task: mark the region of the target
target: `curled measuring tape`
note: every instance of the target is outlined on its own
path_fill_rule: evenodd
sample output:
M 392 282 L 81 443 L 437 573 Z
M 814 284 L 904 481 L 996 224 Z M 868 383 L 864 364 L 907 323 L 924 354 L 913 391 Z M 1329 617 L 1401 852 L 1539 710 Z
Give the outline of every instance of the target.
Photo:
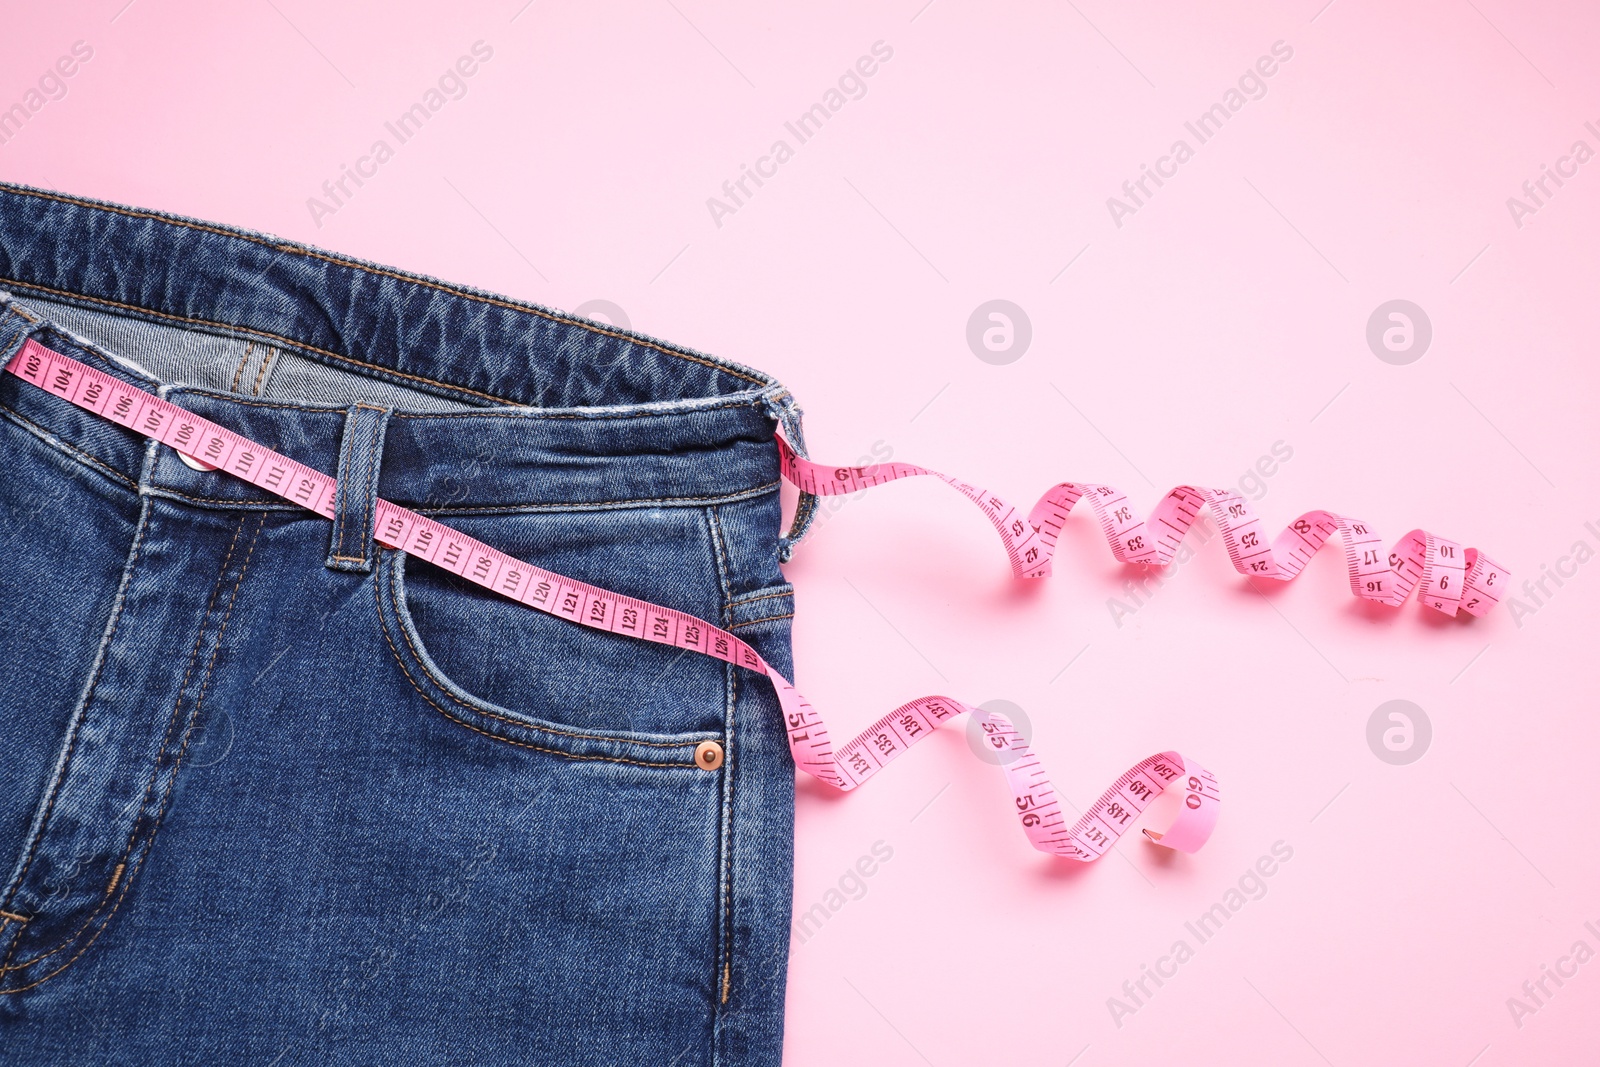
M 1121 491 L 1109 485 L 1063 482 L 1046 491 L 1027 516 L 994 494 L 938 472 L 904 463 L 832 468 L 802 458 L 779 437 L 784 477 L 802 490 L 820 496 L 844 495 L 909 477 L 931 476 L 951 485 L 981 509 L 999 533 L 1017 578 L 1050 577 L 1059 532 L 1073 506 L 1087 497 L 1115 558 L 1122 563 L 1164 566 L 1171 562 L 1185 535 L 1208 505 L 1236 570 L 1247 576 L 1287 581 L 1296 577 L 1336 531 L 1342 536 L 1352 593 L 1361 598 L 1399 607 L 1414 589 L 1423 604 L 1453 617 L 1459 610 L 1480 618 L 1498 603 L 1510 574 L 1475 548 L 1466 548 L 1421 529 L 1411 531 L 1389 550 L 1368 524 L 1319 509 L 1304 513 L 1269 542 L 1261 521 L 1238 492 L 1184 485 L 1173 489 L 1143 519 Z
M 834 749 L 823 719 L 792 684 L 739 638 L 694 616 L 573 580 L 516 559 L 424 515 L 379 498 L 375 506 L 375 538 L 379 543 L 425 560 L 498 595 L 583 626 L 700 653 L 767 676 L 774 685 L 785 720 L 791 753 L 800 769 L 842 790 L 853 790 L 949 720 L 966 711 L 979 717 L 988 744 L 1000 753 L 1018 818 L 1030 842 L 1039 850 L 1085 862 L 1105 854 L 1155 798 L 1170 787 L 1183 793 L 1173 821 L 1165 832 L 1143 831 L 1165 847 L 1192 852 L 1208 839 L 1218 814 L 1219 794 L 1214 776 L 1176 752 L 1161 752 L 1136 763 L 1070 824 L 1050 778 L 1010 720 L 945 697 L 924 697 L 896 708 L 846 744 Z M 279 454 L 154 395 L 28 340 L 4 369 L 74 405 L 170 446 L 189 460 L 246 481 L 329 519 L 335 515 L 336 479 Z M 797 460 L 786 450 L 786 467 Z

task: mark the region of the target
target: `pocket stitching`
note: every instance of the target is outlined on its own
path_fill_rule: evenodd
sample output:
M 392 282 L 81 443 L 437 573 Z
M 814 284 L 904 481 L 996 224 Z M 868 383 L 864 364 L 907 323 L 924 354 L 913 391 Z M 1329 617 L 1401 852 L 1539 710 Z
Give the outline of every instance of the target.
M 392 612 L 415 665 L 444 696 L 474 714 L 502 721 L 518 728 L 594 742 L 666 748 L 685 748 L 697 742 L 657 742 L 564 730 L 535 724 L 478 707 L 459 698 L 430 671 L 401 621 L 396 572 L 392 562 L 386 565 Z M 652 767 L 695 767 L 693 760 L 682 762 L 656 762 L 631 759 L 627 757 L 572 753 L 502 736 L 474 725 L 453 714 L 432 698 L 417 681 L 394 642 L 385 618 L 379 577 L 375 572 L 373 583 L 380 627 L 393 656 L 410 684 L 425 701 L 450 720 L 491 739 L 571 759 L 617 762 Z
M 793 586 L 787 583 L 774 591 L 766 592 L 757 591 L 756 593 L 731 598 L 729 603 L 736 606 L 763 600 L 792 596 L 794 592 Z
M 0 402 L 0 410 L 8 420 L 13 420 L 26 432 L 30 432 L 49 448 L 64 452 L 93 467 L 101 473 L 134 490 L 138 491 L 138 485 L 104 461 L 67 443 L 49 430 L 4 404 Z
M 728 628 L 730 631 L 745 627 L 784 619 L 793 618 L 795 613 L 792 611 L 787 613 L 762 617 L 746 620 L 736 623 L 731 624 Z

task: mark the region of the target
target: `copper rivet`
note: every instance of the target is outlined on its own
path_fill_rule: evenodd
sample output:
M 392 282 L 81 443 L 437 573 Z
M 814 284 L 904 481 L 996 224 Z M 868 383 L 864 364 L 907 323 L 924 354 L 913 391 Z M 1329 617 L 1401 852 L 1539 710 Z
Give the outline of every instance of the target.
M 696 748 L 695 757 L 696 764 L 704 770 L 715 770 L 723 766 L 724 752 L 719 742 L 707 740 L 700 743 Z

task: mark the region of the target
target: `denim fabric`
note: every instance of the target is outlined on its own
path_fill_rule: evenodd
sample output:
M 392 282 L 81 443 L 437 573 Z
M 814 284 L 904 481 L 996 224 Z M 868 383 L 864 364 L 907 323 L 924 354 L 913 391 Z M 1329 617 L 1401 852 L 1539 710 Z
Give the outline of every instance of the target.
M 18 380 L 0 374 L 0 1027 L 0 1064 L 778 1064 L 791 890 L 793 774 L 770 685 L 710 659 L 575 626 L 497 598 L 370 539 L 375 495 L 430 514 L 519 558 L 730 626 L 787 674 L 792 595 L 779 570 L 778 423 L 798 420 L 788 393 L 763 373 L 627 332 L 238 230 L 15 187 L 0 189 L 0 361 L 30 338 L 152 391 L 341 480 L 336 521 L 298 510 Z M 695 745 L 711 739 L 725 747 L 719 770 L 695 766 Z

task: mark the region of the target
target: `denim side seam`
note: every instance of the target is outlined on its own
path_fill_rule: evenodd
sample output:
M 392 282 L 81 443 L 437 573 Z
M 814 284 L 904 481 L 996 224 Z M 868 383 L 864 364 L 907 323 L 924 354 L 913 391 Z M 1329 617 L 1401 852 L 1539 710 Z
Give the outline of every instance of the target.
M 713 989 L 717 991 L 713 1035 L 713 1064 L 721 1062 L 724 1042 L 723 1028 L 732 992 L 732 969 L 735 931 L 734 916 L 734 792 L 736 775 L 735 712 L 738 695 L 739 671 L 729 663 L 725 668 L 725 725 L 722 809 L 719 837 L 721 878 L 718 885 L 721 900 L 718 944 L 713 975 Z M 719 584 L 723 602 L 720 621 L 725 628 L 732 620 L 732 587 L 728 566 L 729 554 L 717 508 L 707 507 L 705 514 L 710 545 L 717 565 Z

